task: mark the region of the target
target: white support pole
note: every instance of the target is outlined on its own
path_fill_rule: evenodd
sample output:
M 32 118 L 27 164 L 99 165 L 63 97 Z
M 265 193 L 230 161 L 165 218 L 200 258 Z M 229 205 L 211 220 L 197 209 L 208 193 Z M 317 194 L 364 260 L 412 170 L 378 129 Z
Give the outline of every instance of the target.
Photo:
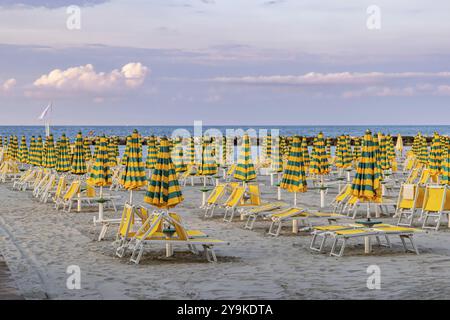
M 277 189 L 277 200 L 280 201 L 281 199 L 281 189 L 279 186 Z
M 103 202 L 99 202 L 99 222 L 101 222 L 104 220 L 104 216 L 103 212 L 104 214 Z M 99 198 L 102 199 L 103 193 L 103 187 L 101 186 L 100 185 Z
M 298 206 L 297 205 L 297 194 L 298 193 L 294 192 L 294 207 Z

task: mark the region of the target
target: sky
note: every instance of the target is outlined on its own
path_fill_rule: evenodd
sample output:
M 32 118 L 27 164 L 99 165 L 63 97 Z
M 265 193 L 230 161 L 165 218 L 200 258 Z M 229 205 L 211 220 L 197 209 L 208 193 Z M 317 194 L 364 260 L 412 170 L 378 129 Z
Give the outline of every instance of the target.
M 346 0 L 108 0 L 0 0 L 0 125 L 39 125 L 38 116 L 49 102 L 53 103 L 51 123 L 65 125 L 190 125 L 195 120 L 202 120 L 205 125 L 245 125 L 257 124 L 288 125 L 449 124 L 450 114 L 450 1 L 396 0 Z

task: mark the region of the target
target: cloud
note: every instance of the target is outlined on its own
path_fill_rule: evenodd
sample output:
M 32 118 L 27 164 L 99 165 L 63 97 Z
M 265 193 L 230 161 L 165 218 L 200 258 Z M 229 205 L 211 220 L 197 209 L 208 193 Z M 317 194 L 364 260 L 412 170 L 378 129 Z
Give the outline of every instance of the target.
M 107 73 L 103 72 L 96 72 L 93 65 L 89 64 L 82 66 L 74 67 L 64 70 L 56 69 L 51 71 L 47 74 L 44 74 L 34 81 L 33 86 L 33 90 L 48 90 L 69 93 L 78 93 L 82 92 L 95 94 L 116 91 L 121 91 L 129 89 L 134 89 L 142 85 L 149 71 L 147 67 L 140 63 L 132 62 L 123 66 L 120 70 L 115 69 Z
M 321 73 L 311 72 L 303 75 L 283 75 L 261 76 L 226 77 L 218 77 L 210 79 L 214 82 L 239 84 L 260 85 L 350 85 L 373 84 L 380 83 L 391 80 L 425 79 L 445 79 L 450 78 L 450 72 L 438 72 L 434 73 L 418 72 L 388 73 L 377 72 L 359 73 L 344 72 L 338 73 Z
M 109 2 L 109 0 L 46 0 L 0 0 L 0 7 L 17 7 L 32 8 L 36 8 L 40 7 L 42 8 L 53 9 L 71 6 L 72 5 L 76 5 L 82 7 L 93 6 Z
M 0 88 L 0 91 L 5 93 L 9 92 L 15 87 L 17 83 L 16 79 L 12 78 L 11 78 L 3 82 L 3 83 Z
M 395 88 L 384 86 L 380 87 L 372 87 L 364 88 L 363 90 L 347 91 L 342 94 L 342 98 L 357 98 L 365 96 L 382 97 L 398 97 L 402 96 L 403 97 L 413 96 L 418 92 L 414 87 Z

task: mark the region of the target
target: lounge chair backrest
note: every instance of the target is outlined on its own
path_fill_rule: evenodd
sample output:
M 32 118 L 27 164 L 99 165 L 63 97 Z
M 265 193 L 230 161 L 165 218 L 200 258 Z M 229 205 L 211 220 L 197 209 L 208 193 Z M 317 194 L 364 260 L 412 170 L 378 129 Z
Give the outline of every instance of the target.
M 86 188 L 86 196 L 89 198 L 94 198 L 96 196 L 96 192 L 95 187 L 94 187 L 91 185 L 87 185 Z
M 69 200 L 71 199 L 79 192 L 80 188 L 80 181 L 73 181 L 68 189 L 65 194 L 63 198 L 65 200 Z
M 430 178 L 431 174 L 430 176 L 430 170 L 428 169 L 424 169 L 422 172 L 422 174 L 419 181 L 419 184 L 423 185 L 427 183 Z
M 219 200 L 225 189 L 225 185 L 221 184 L 220 184 L 216 186 L 207 200 L 208 204 L 215 204 Z
M 260 192 L 259 185 L 255 184 L 249 184 L 248 187 L 248 192 L 250 195 L 250 204 L 252 205 L 259 206 L 261 203 Z
M 352 191 L 351 185 L 349 184 L 347 184 L 345 188 L 341 193 L 337 195 L 335 199 L 337 202 L 341 202 L 345 200 L 345 199 L 351 195 Z
M 435 187 L 427 186 L 423 206 L 423 210 L 429 212 L 439 212 L 443 210 L 446 194 L 445 196 L 446 191 L 446 187 L 441 186 Z
M 55 193 L 55 197 L 58 198 L 60 197 L 62 193 L 66 186 L 66 183 L 65 176 L 61 176 L 58 182 L 57 188 Z
M 183 226 L 182 226 L 181 222 L 178 221 L 172 217 L 173 221 L 173 224 L 175 228 L 177 235 L 178 240 L 188 240 L 188 236 L 187 232 Z
M 225 206 L 230 207 L 234 207 L 238 205 L 242 199 L 244 195 L 245 191 L 244 187 L 238 187 L 236 188 L 235 188 L 230 196 L 227 200 L 225 204 Z
M 127 237 L 129 232 L 134 224 L 133 206 L 128 205 L 130 204 L 125 204 L 123 210 L 121 220 L 118 231 L 119 235 L 126 238 Z

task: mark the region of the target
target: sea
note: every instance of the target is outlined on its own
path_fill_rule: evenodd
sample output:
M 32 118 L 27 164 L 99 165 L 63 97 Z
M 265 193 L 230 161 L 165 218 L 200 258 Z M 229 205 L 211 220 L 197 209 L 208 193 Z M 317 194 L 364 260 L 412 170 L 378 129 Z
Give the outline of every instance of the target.
M 422 125 L 418 126 L 406 125 L 381 125 L 359 126 L 350 125 L 346 126 L 342 125 L 336 126 L 327 125 L 317 126 L 294 125 L 264 126 L 258 125 L 252 126 L 248 125 L 244 126 L 205 126 L 194 129 L 194 126 L 51 126 L 50 130 L 55 137 L 59 137 L 63 132 L 72 139 L 80 130 L 84 135 L 97 136 L 105 135 L 110 136 L 128 136 L 135 128 L 143 136 L 148 136 L 152 135 L 161 136 L 172 136 L 176 131 L 180 136 L 189 135 L 194 135 L 194 132 L 219 131 L 224 135 L 228 132 L 233 131 L 238 135 L 247 130 L 251 136 L 265 136 L 267 132 L 272 132 L 272 135 L 289 135 L 314 136 L 321 132 L 327 137 L 335 137 L 342 134 L 347 134 L 351 136 L 362 136 L 368 128 L 373 133 L 380 132 L 386 134 L 408 136 L 413 136 L 420 132 L 426 136 L 432 136 L 435 131 L 442 135 L 450 135 L 450 125 Z M 0 126 L 0 136 L 6 136 L 15 135 L 20 136 L 24 135 L 28 138 L 32 136 L 45 136 L 45 126 Z

